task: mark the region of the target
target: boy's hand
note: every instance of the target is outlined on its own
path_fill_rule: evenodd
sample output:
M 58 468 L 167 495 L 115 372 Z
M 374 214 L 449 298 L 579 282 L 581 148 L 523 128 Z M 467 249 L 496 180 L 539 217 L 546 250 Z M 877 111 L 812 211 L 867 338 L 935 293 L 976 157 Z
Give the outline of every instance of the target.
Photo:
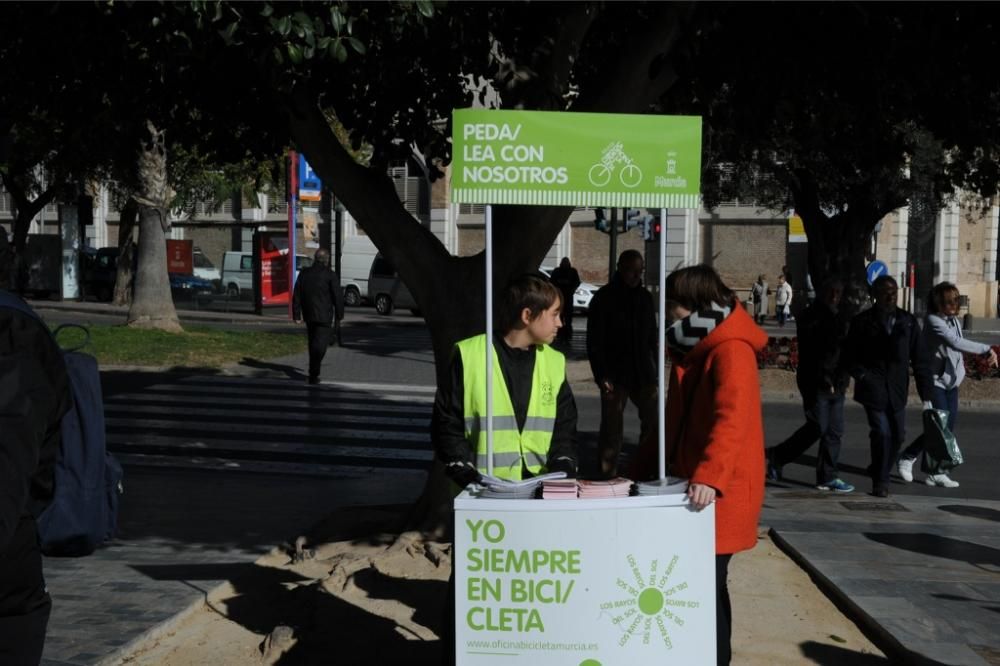
M 454 461 L 456 462 L 447 463 L 445 467 L 445 471 L 449 478 L 458 485 L 463 488 L 472 483 L 478 482 L 481 478 L 479 472 L 472 463 L 464 461 Z

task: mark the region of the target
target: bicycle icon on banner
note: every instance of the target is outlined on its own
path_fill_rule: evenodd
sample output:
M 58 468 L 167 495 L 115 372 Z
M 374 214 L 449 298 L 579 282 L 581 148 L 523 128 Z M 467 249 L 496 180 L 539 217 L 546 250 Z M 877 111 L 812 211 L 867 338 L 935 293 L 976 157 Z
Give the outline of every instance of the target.
M 587 174 L 592 185 L 596 187 L 602 187 L 608 184 L 619 163 L 624 163 L 618 175 L 622 185 L 628 188 L 636 188 L 642 180 L 642 171 L 624 152 L 622 142 L 613 142 L 603 151 L 600 162 L 592 166 Z

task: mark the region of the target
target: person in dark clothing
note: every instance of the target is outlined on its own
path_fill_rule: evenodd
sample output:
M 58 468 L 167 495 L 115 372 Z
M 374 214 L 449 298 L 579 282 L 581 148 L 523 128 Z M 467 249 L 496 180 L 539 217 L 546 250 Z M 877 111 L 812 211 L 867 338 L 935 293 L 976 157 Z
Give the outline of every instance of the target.
M 562 326 L 557 335 L 560 339 L 571 338 L 573 330 L 572 325 L 574 306 L 574 295 L 581 282 L 578 272 L 571 264 L 568 257 L 564 257 L 557 268 L 551 272 L 551 281 L 559 288 L 562 298 L 562 309 L 561 314 Z
M 831 280 L 821 288 L 821 297 L 806 308 L 796 322 L 799 358 L 796 379 L 807 421 L 787 439 L 778 445 L 767 450 L 767 473 L 769 480 L 781 479 L 781 468 L 799 457 L 818 439 L 820 444 L 816 467 L 816 483 L 818 489 L 844 493 L 852 492 L 854 487 L 840 479 L 838 473 L 838 460 L 844 428 L 844 405 L 849 376 L 840 364 L 841 348 L 847 333 L 848 320 L 837 311 L 844 287 L 840 281 Z
M 594 379 L 601 392 L 601 421 L 599 439 L 599 457 L 602 477 L 611 478 L 617 475 L 618 461 L 623 439 L 623 413 L 628 400 L 635 404 L 639 412 L 640 426 L 639 447 L 655 446 L 657 435 L 657 369 L 655 358 L 657 345 L 655 309 L 652 297 L 642 284 L 643 262 L 641 254 L 635 250 L 625 250 L 618 259 L 617 270 L 610 283 L 597 291 L 590 303 L 587 334 L 587 351 Z
M 295 284 L 293 300 L 293 317 L 296 322 L 304 320 L 307 327 L 309 350 L 308 384 L 318 384 L 322 362 L 333 337 L 334 316 L 338 323 L 344 318 L 344 301 L 339 278 L 330 268 L 330 253 L 324 249 L 318 249 L 315 254 L 314 263 L 308 268 L 302 270 Z
M 887 498 L 890 471 L 895 466 L 898 452 L 905 437 L 905 414 L 909 385 L 909 367 L 912 367 L 918 393 L 926 410 L 932 408 L 933 375 L 917 321 L 912 314 L 896 306 L 898 287 L 893 277 L 882 275 L 871 286 L 873 306 L 852 319 L 845 345 L 843 363 L 855 382 L 854 399 L 864 407 L 870 430 L 871 463 L 869 469 L 873 485 L 872 495 Z
M 498 329 L 492 336 L 495 363 L 492 370 L 502 378 L 493 394 L 494 432 L 494 476 L 513 479 L 527 478 L 548 471 L 563 471 L 575 477 L 577 460 L 575 443 L 577 412 L 571 388 L 565 377 L 565 357 L 549 346 L 560 327 L 560 296 L 558 290 L 542 276 L 528 275 L 514 280 L 506 289 Z M 445 382 L 437 389 L 432 418 L 432 439 L 436 453 L 449 477 L 461 487 L 473 482 L 487 469 L 485 437 L 485 335 L 478 335 L 456 343 Z
M 60 421 L 71 405 L 69 382 L 61 352 L 40 321 L 11 307 L 0 307 L 0 463 L 0 665 L 35 665 L 40 662 L 51 605 L 44 581 L 36 518 L 52 499 L 54 487 L 54 467 L 60 441 Z M 0 275 L 0 289 L 6 289 L 8 280 Z M 5 292 L 0 297 L 15 300 L 15 295 Z

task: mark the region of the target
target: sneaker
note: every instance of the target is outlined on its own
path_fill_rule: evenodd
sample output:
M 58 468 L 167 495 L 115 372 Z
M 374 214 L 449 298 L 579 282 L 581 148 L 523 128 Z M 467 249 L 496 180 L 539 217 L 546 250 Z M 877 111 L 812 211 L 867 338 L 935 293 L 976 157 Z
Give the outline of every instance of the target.
M 906 482 L 912 482 L 914 479 L 912 471 L 915 461 L 915 459 L 900 458 L 897 464 L 897 470 L 900 477 Z
M 925 483 L 929 486 L 939 486 L 947 488 L 956 488 L 960 486 L 960 484 L 952 479 L 945 473 L 933 474 L 927 476 Z
M 883 486 L 875 486 L 871 494 L 876 497 L 881 498 L 889 498 L 889 491 L 887 487 Z
M 825 483 L 817 485 L 817 490 L 832 491 L 838 493 L 849 493 L 854 491 L 855 487 L 852 485 L 838 478 L 837 478 Z
M 781 466 L 775 465 L 772 461 L 773 449 L 765 449 L 765 456 L 766 480 L 771 481 L 781 481 L 782 477 L 782 470 Z

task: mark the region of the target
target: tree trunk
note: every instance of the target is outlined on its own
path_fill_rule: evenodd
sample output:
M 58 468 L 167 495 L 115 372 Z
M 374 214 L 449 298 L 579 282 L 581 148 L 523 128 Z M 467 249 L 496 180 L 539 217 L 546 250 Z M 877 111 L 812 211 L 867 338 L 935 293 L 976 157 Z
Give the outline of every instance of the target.
M 887 213 L 900 206 L 899 202 L 873 203 L 874 197 L 863 190 L 840 211 L 831 216 L 822 211 L 819 201 L 819 194 L 808 174 L 798 173 L 791 188 L 796 212 L 803 220 L 808 240 L 808 259 L 810 276 L 817 291 L 828 279 L 838 279 L 845 285 L 841 307 L 851 316 L 865 307 L 868 302 L 868 288 L 865 261 L 868 245 L 875 226 Z
M 128 316 L 128 326 L 182 332 L 171 295 L 167 267 L 165 232 L 168 227 L 167 216 L 168 206 L 174 194 L 167 183 L 166 154 L 163 132 L 155 129 L 151 123 L 147 123 L 151 136 L 150 140 L 144 143 L 139 161 L 139 171 L 142 193 L 135 197 L 138 203 L 139 229 L 138 260 L 133 301 Z
M 138 213 L 138 204 L 130 197 L 120 215 L 118 246 L 119 250 L 113 304 L 121 306 L 130 305 L 132 301 L 134 274 L 133 268 L 136 258 L 136 246 L 135 242 L 136 220 Z

